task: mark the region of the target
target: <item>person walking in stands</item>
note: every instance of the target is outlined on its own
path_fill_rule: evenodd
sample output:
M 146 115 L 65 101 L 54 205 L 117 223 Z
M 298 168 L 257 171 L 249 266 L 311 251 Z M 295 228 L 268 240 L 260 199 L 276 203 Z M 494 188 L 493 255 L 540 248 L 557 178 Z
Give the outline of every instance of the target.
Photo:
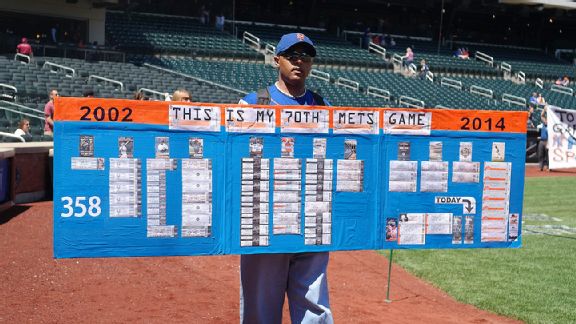
M 537 152 L 539 164 L 540 171 L 543 171 L 544 167 L 545 166 L 549 168 L 548 163 L 548 145 L 547 147 L 548 137 L 547 124 L 546 109 L 543 109 L 541 115 L 541 124 L 538 126 L 539 130 L 538 145 Z
M 49 136 L 53 136 L 53 126 L 54 104 L 54 98 L 58 96 L 59 96 L 58 92 L 56 89 L 52 89 L 49 94 L 49 100 L 46 104 L 44 108 L 45 123 L 44 134 L 44 135 Z
M 285 297 L 287 293 L 292 323 L 333 323 L 333 318 L 329 303 L 327 279 L 328 252 L 308 253 L 254 254 L 241 256 L 241 290 L 240 313 L 242 323 L 282 323 L 282 311 Z M 312 68 L 313 59 L 316 55 L 316 49 L 312 41 L 302 33 L 290 33 L 282 36 L 277 46 L 274 61 L 279 70 L 278 79 L 274 84 L 258 91 L 250 93 L 240 100 L 239 104 L 298 105 L 330 105 L 322 97 L 306 88 L 305 82 Z
M 172 100 L 170 101 L 180 101 L 189 102 L 191 101 L 191 97 L 188 91 L 182 88 L 178 88 L 180 89 L 175 90 L 172 96 Z
M 414 54 L 411 48 L 407 46 L 405 55 L 402 57 L 403 61 L 402 62 L 404 67 L 406 68 L 411 64 L 413 63 L 414 58 Z
M 16 53 L 17 53 L 29 56 L 33 56 L 33 50 L 30 44 L 28 44 L 28 41 L 26 37 L 24 37 L 21 39 L 21 43 L 17 45 L 16 49 Z

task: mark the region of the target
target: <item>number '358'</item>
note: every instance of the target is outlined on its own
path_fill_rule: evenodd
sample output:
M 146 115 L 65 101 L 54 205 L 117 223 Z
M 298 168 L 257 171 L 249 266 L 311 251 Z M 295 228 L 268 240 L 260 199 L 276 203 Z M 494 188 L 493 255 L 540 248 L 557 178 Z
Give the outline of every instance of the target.
M 61 202 L 63 203 L 63 211 L 60 216 L 65 218 L 74 216 L 75 217 L 83 217 L 87 214 L 92 217 L 98 217 L 101 213 L 101 209 L 100 205 L 101 201 L 100 197 L 96 196 L 86 197 L 82 196 L 76 197 L 70 197 L 66 196 L 61 198 Z

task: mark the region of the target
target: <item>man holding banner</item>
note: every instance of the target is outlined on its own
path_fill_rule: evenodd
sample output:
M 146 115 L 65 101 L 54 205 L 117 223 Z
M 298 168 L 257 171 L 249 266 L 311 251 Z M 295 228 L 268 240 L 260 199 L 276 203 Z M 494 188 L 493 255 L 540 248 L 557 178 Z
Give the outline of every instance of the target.
M 329 256 L 328 252 L 318 252 L 315 253 L 255 254 L 241 256 L 241 288 L 240 315 L 243 323 L 282 323 L 282 311 L 285 295 L 288 295 L 290 314 L 293 323 L 334 323 L 330 308 L 326 272 Z M 241 104 L 288 105 L 328 105 L 322 97 L 306 88 L 305 81 L 311 71 L 313 58 L 316 54 L 315 46 L 308 37 L 300 33 L 290 33 L 282 36 L 276 48 L 274 61 L 279 70 L 278 81 L 264 89 L 249 94 L 240 100 Z

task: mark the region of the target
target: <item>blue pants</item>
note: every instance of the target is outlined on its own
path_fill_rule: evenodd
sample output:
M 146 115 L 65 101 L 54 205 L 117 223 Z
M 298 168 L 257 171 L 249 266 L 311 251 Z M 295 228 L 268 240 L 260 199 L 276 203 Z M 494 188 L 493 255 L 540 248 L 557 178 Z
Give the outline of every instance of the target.
M 241 255 L 241 288 L 240 313 L 242 324 L 269 324 L 282 323 L 282 311 L 286 293 L 288 296 L 289 308 L 292 323 L 322 323 L 333 324 L 333 319 L 329 304 L 328 290 L 326 273 L 329 256 L 328 252 L 315 253 L 264 254 L 246 255 Z

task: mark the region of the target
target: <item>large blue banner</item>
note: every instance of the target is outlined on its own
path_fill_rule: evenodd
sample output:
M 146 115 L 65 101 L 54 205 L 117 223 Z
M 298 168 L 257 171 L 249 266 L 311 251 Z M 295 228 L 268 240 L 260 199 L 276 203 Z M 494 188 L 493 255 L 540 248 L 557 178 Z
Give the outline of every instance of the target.
M 57 98 L 54 169 L 54 249 L 56 258 L 234 254 L 402 248 L 499 248 L 520 246 L 525 157 L 526 113 L 488 112 L 484 111 L 385 109 L 322 107 L 250 107 L 234 105 L 190 104 L 95 99 Z

